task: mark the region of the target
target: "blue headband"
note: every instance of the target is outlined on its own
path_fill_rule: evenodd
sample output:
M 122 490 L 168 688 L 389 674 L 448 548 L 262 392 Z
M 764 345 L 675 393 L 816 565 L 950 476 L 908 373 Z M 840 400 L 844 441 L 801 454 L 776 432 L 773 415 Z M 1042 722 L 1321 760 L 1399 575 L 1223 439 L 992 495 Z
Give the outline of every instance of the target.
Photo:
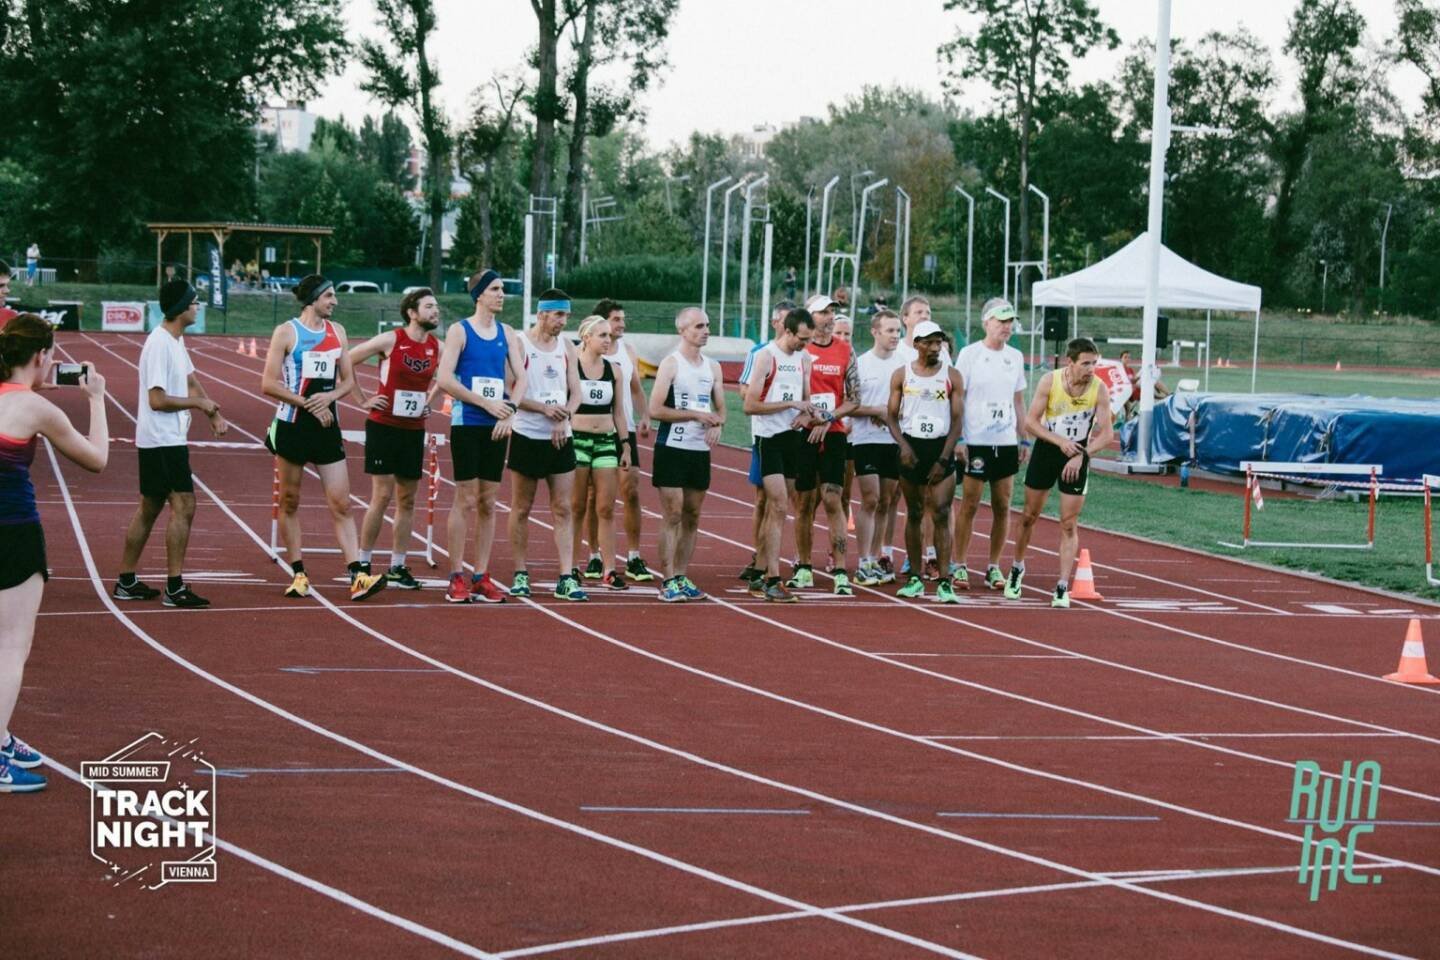
M 494 281 L 501 278 L 497 271 L 490 269 L 481 274 L 478 280 L 470 292 L 472 298 L 472 302 L 478 302 L 479 298 Z
M 571 301 L 567 299 L 563 300 L 542 300 L 537 303 L 537 311 L 558 311 L 571 312 Z
M 326 291 L 331 289 L 334 285 L 332 281 L 324 280 L 303 302 L 303 306 L 308 307 L 318 300 Z

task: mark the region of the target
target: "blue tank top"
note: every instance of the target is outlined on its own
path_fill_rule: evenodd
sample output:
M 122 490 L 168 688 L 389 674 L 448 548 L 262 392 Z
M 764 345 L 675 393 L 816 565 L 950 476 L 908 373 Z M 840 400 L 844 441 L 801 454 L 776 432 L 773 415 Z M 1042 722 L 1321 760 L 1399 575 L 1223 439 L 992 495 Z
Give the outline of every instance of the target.
M 483 338 L 468 317 L 465 323 L 465 345 L 456 364 L 455 375 L 462 385 L 475 392 L 490 395 L 493 400 L 509 400 L 505 384 L 505 371 L 508 354 L 508 340 L 503 325 L 496 321 L 496 335 L 490 339 Z M 452 426 L 490 426 L 496 424 L 496 419 L 480 407 L 462 401 L 452 406 Z

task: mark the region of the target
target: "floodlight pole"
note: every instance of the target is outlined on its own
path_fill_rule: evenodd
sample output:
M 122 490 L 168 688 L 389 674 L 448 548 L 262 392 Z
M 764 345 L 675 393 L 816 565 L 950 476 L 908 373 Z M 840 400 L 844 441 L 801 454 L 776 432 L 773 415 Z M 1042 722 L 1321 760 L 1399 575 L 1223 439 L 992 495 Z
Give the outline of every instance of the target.
M 907 192 L 905 210 L 905 227 L 903 257 L 903 264 L 901 276 L 902 288 L 902 302 L 908 298 L 908 282 L 910 259 L 910 250 L 912 207 L 911 199 Z
M 1031 183 L 1028 189 L 1040 197 L 1043 205 L 1043 221 L 1042 270 L 1045 280 L 1049 278 L 1049 253 L 1050 221 L 1050 197 Z
M 1009 290 L 1008 286 L 1010 262 L 1010 216 L 1011 200 L 1005 195 L 1000 193 L 991 187 L 987 186 L 985 191 L 1003 202 L 1005 206 L 1004 247 L 1002 282 L 1002 297 L 1009 300 Z
M 1386 216 L 1382 230 L 1380 257 L 1379 302 L 1379 308 L 1383 313 L 1383 304 L 1386 274 L 1386 244 L 1388 232 L 1388 228 L 1393 210 L 1393 204 L 1385 201 L 1386 211 Z
M 718 321 L 720 328 L 723 332 L 728 270 L 729 211 L 731 195 L 737 190 L 744 188 L 752 175 L 748 174 L 742 175 L 741 179 L 725 190 L 723 197 L 721 266 Z
M 1327 294 L 1328 282 L 1328 260 L 1322 259 L 1319 261 L 1322 265 L 1322 316 L 1326 311 Z
M 579 244 L 579 262 L 582 267 L 587 263 L 587 225 L 589 217 L 588 198 L 588 183 L 584 183 L 581 188 L 582 192 L 580 209 L 581 217 Z
M 812 186 L 807 190 L 806 212 L 804 272 L 801 286 L 802 302 L 809 299 L 809 292 L 811 253 L 813 202 L 816 187 Z M 762 311 L 762 327 L 768 325 L 768 311 Z
M 767 219 L 764 230 L 761 306 L 757 335 L 757 340 L 762 343 L 767 342 L 769 333 L 771 276 L 774 224 Z M 744 332 L 742 328 L 742 337 Z
M 745 188 L 742 224 L 739 304 L 740 337 L 744 337 L 748 302 L 748 276 L 751 228 L 751 219 L 753 211 L 754 192 L 768 183 L 768 173 L 753 181 Z M 720 325 L 720 335 L 724 336 L 724 319 L 722 315 Z
M 973 242 L 975 207 L 975 198 L 958 184 L 953 189 L 967 200 L 968 209 L 966 274 L 965 309 L 965 331 L 967 343 L 971 341 L 971 312 L 973 269 Z
M 885 186 L 889 183 L 888 178 L 874 182 L 867 186 L 861 191 L 857 225 L 855 258 L 852 276 L 852 287 L 851 291 L 852 303 L 858 305 L 859 299 L 860 283 L 859 278 L 861 261 L 863 254 L 863 233 L 865 216 L 868 197 L 871 193 Z
M 818 294 L 824 291 L 822 276 L 824 271 L 826 238 L 828 230 L 831 195 L 841 178 L 837 173 L 826 184 L 822 193 L 822 206 L 819 237 L 818 258 L 816 267 L 815 288 L 814 292 Z
M 895 189 L 896 195 L 896 213 L 894 255 L 893 286 L 901 292 L 901 302 L 908 296 L 908 257 L 909 249 L 911 197 L 904 189 L 897 185 Z
M 859 245 L 859 234 L 858 211 L 856 204 L 856 197 L 855 188 L 857 179 L 861 179 L 874 174 L 873 170 L 867 169 L 850 174 L 850 181 L 852 196 L 852 227 L 855 231 L 855 235 L 857 240 L 857 249 Z
M 526 213 L 524 220 L 524 267 L 522 329 L 528 329 L 531 323 L 534 220 L 532 214 Z
M 1143 319 L 1140 398 L 1137 446 L 1137 461 L 1143 465 L 1149 465 L 1153 417 L 1156 345 L 1159 290 L 1159 273 L 1166 155 L 1170 138 L 1170 110 L 1168 104 L 1168 91 L 1170 64 L 1170 40 L 1171 0 L 1159 0 L 1154 78 L 1147 235 L 1146 291 Z
M 701 305 L 702 309 L 708 309 L 708 263 L 710 248 L 712 199 L 714 190 L 733 180 L 730 175 L 708 185 L 706 192 L 706 205 L 704 231 L 704 240 L 702 248 L 702 288 Z

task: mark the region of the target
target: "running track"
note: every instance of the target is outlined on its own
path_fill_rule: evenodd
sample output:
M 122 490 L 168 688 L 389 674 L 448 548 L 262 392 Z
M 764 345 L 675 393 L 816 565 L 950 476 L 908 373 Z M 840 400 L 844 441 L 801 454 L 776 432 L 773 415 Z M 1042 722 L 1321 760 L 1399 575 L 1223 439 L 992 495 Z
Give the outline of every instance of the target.
M 119 442 L 99 478 L 38 454 L 35 473 L 53 569 L 14 727 L 70 772 L 153 729 L 198 740 L 227 775 L 219 781 L 219 882 L 146 891 L 113 885 L 89 852 L 87 790 L 55 768 L 45 794 L 7 799 L 0 919 L 14 947 L 36 956 L 291 956 L 884 957 L 1436 955 L 1434 909 L 1440 893 L 1440 692 L 1378 681 L 1394 668 L 1408 616 L 1424 617 L 1435 663 L 1439 608 L 1086 530 L 1105 603 L 1054 613 L 1047 607 L 1057 533 L 1048 520 L 1037 535 L 1027 599 L 1008 605 L 981 591 L 954 608 L 897 601 L 889 590 L 777 607 L 745 597 L 732 577 L 748 556 L 749 496 L 741 451 L 720 452 L 692 573 L 714 600 L 671 608 L 640 588 L 574 605 L 548 597 L 494 607 L 445 605 L 439 587 L 348 604 L 334 554 L 306 560 L 322 598 L 303 603 L 279 597 L 287 577 L 259 548 L 269 531 L 271 463 L 264 451 L 193 447 L 199 504 L 188 564 L 215 608 L 195 614 L 105 600 L 136 490 L 134 448 Z M 1359 871 L 1384 876 L 1381 886 L 1344 886 L 1313 904 L 1296 880 L 1301 827 L 1287 821 L 1293 761 L 1303 757 L 1334 771 L 1344 759 L 1381 761 L 1384 787 L 1376 832 L 1360 840 Z M 191 348 L 207 389 L 230 417 L 232 442 L 263 432 L 272 404 L 257 397 L 261 361 L 235 355 L 228 340 L 195 338 Z M 132 437 L 139 337 L 67 335 L 62 348 L 99 364 L 111 384 L 111 434 Z M 334 545 L 317 482 L 308 479 L 302 517 L 309 546 Z M 542 506 L 530 531 L 534 580 L 553 581 L 553 550 Z M 164 579 L 159 529 L 142 562 L 142 577 Z M 369 493 L 356 449 L 350 464 L 357 499 Z M 509 579 L 502 515 L 495 573 Z M 654 558 L 654 515 L 646 525 L 646 555 Z M 84 417 L 74 393 L 52 395 Z

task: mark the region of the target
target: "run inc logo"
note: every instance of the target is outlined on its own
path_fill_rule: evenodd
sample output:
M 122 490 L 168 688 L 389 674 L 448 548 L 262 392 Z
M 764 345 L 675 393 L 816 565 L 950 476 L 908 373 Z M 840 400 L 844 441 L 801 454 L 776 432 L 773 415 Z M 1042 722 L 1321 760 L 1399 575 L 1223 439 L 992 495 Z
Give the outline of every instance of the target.
M 101 760 L 81 763 L 81 777 L 91 790 L 91 855 L 107 866 L 114 887 L 143 876 L 138 885 L 152 891 L 172 882 L 213 882 L 217 879 L 214 838 L 216 769 L 195 746 L 196 740 L 172 740 L 152 731 Z

